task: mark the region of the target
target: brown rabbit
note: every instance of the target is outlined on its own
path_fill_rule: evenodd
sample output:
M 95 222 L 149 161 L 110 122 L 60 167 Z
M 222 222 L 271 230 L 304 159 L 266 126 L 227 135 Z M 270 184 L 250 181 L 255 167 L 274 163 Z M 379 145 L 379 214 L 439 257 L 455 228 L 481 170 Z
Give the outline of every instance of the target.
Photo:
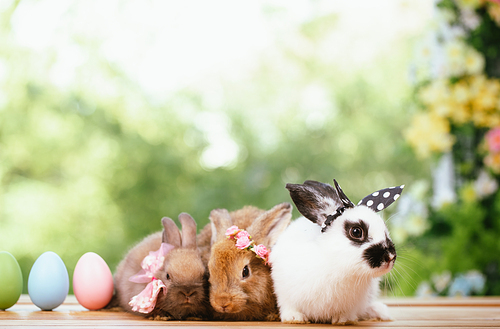
M 277 238 L 290 222 L 292 207 L 289 203 L 282 203 L 267 211 L 248 206 L 230 213 L 224 209 L 214 209 L 210 215 L 210 227 L 205 227 L 200 233 L 199 238 L 204 260 L 208 262 L 210 289 L 210 302 L 214 310 L 214 319 L 219 320 L 229 320 L 238 321 L 261 320 L 275 321 L 280 320 L 270 274 L 270 266 L 265 264 L 264 260 L 257 257 L 254 251 L 238 249 L 235 245 L 235 241 L 227 238 L 225 234 L 228 228 L 235 225 L 249 233 L 256 244 L 262 244 L 271 249 Z M 209 257 L 207 256 L 208 246 L 210 240 L 211 245 Z
M 178 216 L 182 226 L 182 235 L 172 219 L 166 217 L 162 219 L 163 231 L 155 233 L 147 237 L 130 250 L 118 266 L 115 275 L 116 299 L 121 308 L 129 312 L 153 318 L 159 318 L 167 320 L 174 319 L 179 320 L 189 318 L 206 319 L 212 314 L 208 298 L 208 273 L 197 248 L 196 235 L 196 222 L 188 213 L 182 213 Z M 137 283 L 129 281 L 131 277 L 141 271 L 141 262 L 151 252 L 159 249 L 164 242 L 174 247 L 166 255 L 163 265 L 153 276 L 162 281 L 166 287 L 162 289 L 168 293 L 159 293 L 154 309 L 148 314 L 134 312 L 129 304 L 132 298 L 145 289 L 147 283 Z

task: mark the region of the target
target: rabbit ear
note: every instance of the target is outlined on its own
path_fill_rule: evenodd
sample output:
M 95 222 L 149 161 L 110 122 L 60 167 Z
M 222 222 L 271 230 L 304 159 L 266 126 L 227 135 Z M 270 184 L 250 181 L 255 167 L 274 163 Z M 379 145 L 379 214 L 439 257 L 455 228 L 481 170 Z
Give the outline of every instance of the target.
M 354 205 L 344 193 L 337 181 L 334 178 L 334 184 L 338 195 L 344 207 L 349 208 L 353 208 L 354 206 Z
M 402 186 L 388 188 L 377 191 L 367 196 L 360 201 L 357 205 L 365 205 L 370 208 L 376 212 L 380 211 L 386 208 L 400 197 L 404 187 L 404 185 L 400 185 Z
M 336 191 L 331 185 L 315 181 L 306 180 L 303 184 L 287 184 L 286 187 L 289 191 L 290 195 L 298 210 L 302 215 L 311 221 L 321 226 L 326 220 L 328 215 L 336 213 L 337 209 L 346 206 L 341 199 L 349 200 L 342 191 L 342 199 L 337 192 L 341 190 L 339 185 Z
M 196 237 L 197 227 L 196 223 L 192 216 L 186 213 L 181 213 L 178 218 L 182 226 L 182 247 L 186 248 L 197 249 L 197 244 Z
M 212 234 L 211 240 L 211 244 L 218 240 L 225 238 L 225 233 L 227 229 L 233 225 L 232 220 L 227 209 L 215 209 L 211 211 L 209 218 L 211 222 Z
M 290 203 L 281 203 L 257 217 L 252 224 L 248 227 L 248 231 L 256 241 L 263 244 L 267 247 L 272 247 L 275 243 L 278 237 L 286 228 L 289 224 L 292 216 L 292 207 Z
M 181 236 L 178 228 L 172 219 L 167 217 L 163 217 L 165 218 L 162 218 L 162 224 L 164 228 L 162 238 L 162 243 L 167 243 L 172 245 L 175 247 L 180 247 L 181 245 Z

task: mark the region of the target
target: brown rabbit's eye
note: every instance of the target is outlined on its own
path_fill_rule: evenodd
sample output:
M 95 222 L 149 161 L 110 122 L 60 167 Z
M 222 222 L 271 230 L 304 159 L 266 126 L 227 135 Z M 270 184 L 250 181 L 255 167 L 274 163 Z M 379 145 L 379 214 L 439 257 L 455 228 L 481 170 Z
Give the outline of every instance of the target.
M 355 226 L 350 229 L 349 233 L 352 238 L 362 240 L 364 235 L 363 229 L 360 227 L 359 226 Z
M 170 280 L 170 276 L 167 272 L 166 277 L 167 278 L 165 279 Z
M 243 269 L 242 273 L 242 277 L 245 278 L 249 277 L 250 273 L 250 271 L 248 265 L 246 265 Z

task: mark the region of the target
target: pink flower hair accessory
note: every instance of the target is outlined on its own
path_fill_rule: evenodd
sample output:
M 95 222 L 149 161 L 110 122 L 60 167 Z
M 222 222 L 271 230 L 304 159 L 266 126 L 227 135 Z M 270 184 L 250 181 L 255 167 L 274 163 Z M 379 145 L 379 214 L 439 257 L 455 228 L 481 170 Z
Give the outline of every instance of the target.
M 163 265 L 166 256 L 175 246 L 163 242 L 159 250 L 149 252 L 149 255 L 145 257 L 141 263 L 142 270 L 128 279 L 129 281 L 137 283 L 148 283 L 144 290 L 137 295 L 131 298 L 129 304 L 132 308 L 133 311 L 143 313 L 149 313 L 153 311 L 159 294 L 163 290 L 164 295 L 167 293 L 167 289 L 164 283 L 159 279 L 154 276 L 154 275 Z
M 249 250 L 255 253 L 257 257 L 263 259 L 266 265 L 269 265 L 269 250 L 262 244 L 257 245 L 252 239 L 250 235 L 246 230 L 240 229 L 234 225 L 227 229 L 226 234 L 225 234 L 228 239 L 235 240 L 235 245 L 238 249 L 245 250 Z

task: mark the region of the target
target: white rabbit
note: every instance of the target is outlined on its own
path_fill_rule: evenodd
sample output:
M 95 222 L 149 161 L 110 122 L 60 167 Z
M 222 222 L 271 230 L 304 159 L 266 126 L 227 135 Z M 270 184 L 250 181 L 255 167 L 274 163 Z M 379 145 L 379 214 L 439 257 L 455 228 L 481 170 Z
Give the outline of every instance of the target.
M 338 324 L 346 324 L 368 319 L 391 320 L 387 306 L 377 300 L 380 277 L 392 269 L 396 259 L 396 251 L 383 219 L 375 213 L 385 208 L 398 198 L 404 186 L 385 189 L 373 193 L 366 197 L 356 206 L 348 199 L 334 179 L 335 189 L 330 185 L 314 181 L 307 181 L 302 184 L 286 184 L 292 199 L 303 216 L 294 221 L 279 237 L 270 254 L 275 291 L 282 321 L 288 323 L 299 323 L 316 322 Z

